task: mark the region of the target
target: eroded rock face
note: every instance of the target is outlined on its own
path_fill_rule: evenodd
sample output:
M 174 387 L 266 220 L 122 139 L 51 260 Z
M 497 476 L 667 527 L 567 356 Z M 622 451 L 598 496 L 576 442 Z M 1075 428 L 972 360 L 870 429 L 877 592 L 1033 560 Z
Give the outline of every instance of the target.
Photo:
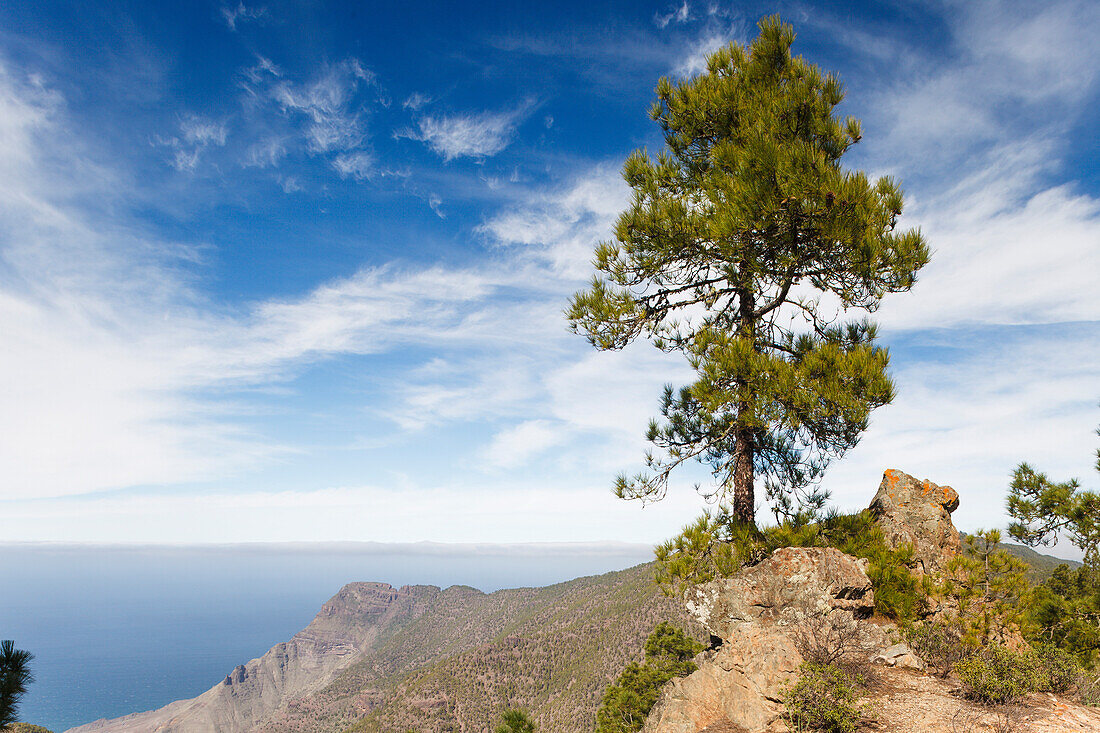
M 777 549 L 768 559 L 732 578 L 715 581 L 696 588 L 687 600 L 688 611 L 713 634 L 727 641 L 738 625 L 758 621 L 782 624 L 796 622 L 808 614 L 823 615 L 835 610 L 845 611 L 858 618 L 870 616 L 874 609 L 874 596 L 863 562 L 832 548 L 787 548 Z
M 723 640 L 722 646 L 698 659 L 698 671 L 669 683 L 650 715 L 642 733 L 694 733 L 705 730 L 742 730 L 754 733 L 784 730 L 781 699 L 785 685 L 795 682 L 802 659 L 796 644 L 794 631 L 811 617 L 839 617 L 851 621 L 871 615 L 874 603 L 871 585 L 861 562 L 832 548 L 781 548 L 766 560 L 734 577 L 699 586 L 688 601 L 688 609 L 704 627 Z
M 949 516 L 959 506 L 959 496 L 951 486 L 940 486 L 928 480 L 921 481 L 899 470 L 891 469 L 885 472 L 878 491 L 868 508 L 884 531 L 887 541 L 893 548 L 912 543 L 918 570 L 928 573 L 939 571 L 960 551 L 960 537 Z

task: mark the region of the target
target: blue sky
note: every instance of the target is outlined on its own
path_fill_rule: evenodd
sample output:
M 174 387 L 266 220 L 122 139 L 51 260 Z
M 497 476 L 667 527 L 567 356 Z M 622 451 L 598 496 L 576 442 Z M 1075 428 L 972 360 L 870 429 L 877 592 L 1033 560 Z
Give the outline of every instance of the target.
M 702 507 L 685 473 L 663 503 L 642 508 L 609 495 L 615 473 L 637 470 L 661 385 L 685 379 L 684 365 L 646 346 L 599 354 L 567 329 L 561 314 L 569 295 L 591 277 L 590 255 L 628 199 L 618 169 L 632 149 L 662 145 L 647 112 L 657 77 L 694 75 L 713 47 L 752 38 L 758 18 L 776 11 L 796 26 L 796 52 L 842 76 L 849 94 L 841 112 L 863 118 L 864 138 L 846 163 L 901 179 L 908 193 L 907 224 L 924 228 L 935 254 L 912 293 L 889 297 L 879 314 L 898 387 L 896 403 L 877 411 L 862 444 L 829 472 L 824 484 L 846 509 L 867 504 L 888 466 L 955 486 L 964 498 L 955 520 L 964 529 L 1004 524 L 1003 495 L 1012 467 L 1025 458 L 1057 477 L 1080 476 L 1090 486 L 1100 403 L 1100 114 L 1100 6 L 1090 2 L 460 4 L 15 2 L 0 6 L 0 376 L 0 539 L 110 542 L 381 541 L 660 541 Z

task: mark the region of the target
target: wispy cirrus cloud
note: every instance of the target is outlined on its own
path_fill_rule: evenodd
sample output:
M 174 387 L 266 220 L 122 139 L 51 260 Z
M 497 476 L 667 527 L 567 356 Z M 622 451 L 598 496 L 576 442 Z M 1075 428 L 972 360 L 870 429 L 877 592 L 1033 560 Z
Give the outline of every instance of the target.
M 223 6 L 220 11 L 223 20 L 229 30 L 236 31 L 239 22 L 256 20 L 267 16 L 268 12 L 267 7 L 249 7 L 244 5 L 241 1 L 235 6 Z
M 202 152 L 209 147 L 220 147 L 225 145 L 228 133 L 225 121 L 218 122 L 196 115 L 189 115 L 179 122 L 179 134 L 171 137 L 158 137 L 155 141 L 157 145 L 167 148 L 172 154 L 168 161 L 171 166 L 182 172 L 193 172 L 197 168 Z
M 356 93 L 362 83 L 373 83 L 375 76 L 356 59 L 349 59 L 337 64 L 327 66 L 318 77 L 306 83 L 296 84 L 286 80 L 277 82 L 271 90 L 271 97 L 286 114 L 303 116 L 307 121 L 304 130 L 311 152 L 325 153 L 335 150 L 345 151 L 359 147 L 364 143 L 366 135 L 363 112 L 355 103 Z
M 658 13 L 654 15 L 654 24 L 659 28 L 663 29 L 667 27 L 672 23 L 686 23 L 691 17 L 690 6 L 686 0 L 679 5 L 673 6 L 667 13 Z
M 11 437 L 0 445 L 0 499 L 60 496 L 138 485 L 173 484 L 228 476 L 296 449 L 242 426 L 250 407 L 225 396 L 291 379 L 303 366 L 340 354 L 364 354 L 453 338 L 501 284 L 500 276 L 472 270 L 372 268 L 329 281 L 297 298 L 262 300 L 229 312 L 194 289 L 188 270 L 200 261 L 201 251 L 154 236 L 136 221 L 100 218 L 101 210 L 118 210 L 136 190 L 84 155 L 58 95 L 43 84 L 15 79 L 0 65 L 0 158 L 7 172 L 0 188 L 0 317 L 5 323 L 5 350 L 0 362 L 0 429 Z M 194 142 L 217 142 L 223 135 L 215 126 L 198 123 L 187 127 Z
M 447 162 L 460 157 L 482 158 L 494 156 L 508 147 L 514 137 L 518 124 L 527 116 L 533 104 L 527 103 L 513 110 L 502 112 L 474 112 L 445 115 L 423 115 L 416 123 L 418 129 L 401 131 L 397 135 L 422 141 Z
M 372 149 L 367 121 L 374 104 L 384 104 L 385 96 L 374 73 L 354 57 L 339 62 L 323 64 L 312 78 L 298 79 L 288 76 L 280 66 L 265 56 L 257 55 L 255 63 L 242 71 L 240 85 L 244 93 L 242 101 L 254 140 L 246 147 L 242 164 L 246 166 L 277 168 L 290 158 L 300 155 L 324 157 L 339 176 L 360 181 L 371 178 L 375 174 L 376 158 Z
M 431 97 L 425 94 L 418 92 L 414 92 L 408 96 L 402 104 L 402 108 L 414 111 L 414 112 L 419 110 L 427 104 L 431 102 Z

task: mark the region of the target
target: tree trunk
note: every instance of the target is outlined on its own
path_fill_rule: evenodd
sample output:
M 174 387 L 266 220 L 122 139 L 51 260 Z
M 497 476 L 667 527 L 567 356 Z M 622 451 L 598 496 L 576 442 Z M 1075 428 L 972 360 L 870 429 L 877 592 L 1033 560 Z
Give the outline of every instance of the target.
M 754 459 L 754 441 L 751 428 L 739 427 L 735 433 L 733 487 L 734 496 L 733 505 L 733 513 L 736 518 L 745 523 L 755 523 L 754 471 L 753 467 Z
M 755 450 L 753 430 L 748 424 L 752 407 L 746 395 L 742 392 L 737 403 L 737 425 L 735 431 L 733 488 L 734 492 L 733 515 L 744 523 L 755 523 L 754 470 L 754 457 Z M 749 340 L 755 345 L 755 324 L 753 316 L 755 305 L 751 284 L 745 281 L 738 293 L 738 334 L 740 338 Z M 743 260 L 740 266 L 741 273 L 749 272 L 749 263 Z

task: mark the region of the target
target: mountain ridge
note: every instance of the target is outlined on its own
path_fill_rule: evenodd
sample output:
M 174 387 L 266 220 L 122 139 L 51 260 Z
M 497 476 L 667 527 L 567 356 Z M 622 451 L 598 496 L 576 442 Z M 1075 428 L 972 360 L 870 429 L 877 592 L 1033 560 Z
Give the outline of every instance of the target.
M 659 594 L 649 563 L 619 571 L 579 578 L 547 586 L 506 589 L 485 593 L 469 586 L 395 586 L 376 582 L 350 582 L 328 600 L 306 628 L 245 664 L 236 666 L 222 681 L 194 699 L 175 701 L 159 709 L 79 726 L 68 733 L 191 733 L 199 731 L 254 731 L 381 730 L 382 723 L 395 725 L 460 706 L 458 691 L 468 676 L 460 670 L 477 668 L 481 707 L 460 711 L 460 717 L 488 721 L 500 712 L 495 708 L 514 700 L 544 712 L 549 724 L 542 730 L 576 730 L 581 719 L 591 718 L 603 688 L 627 662 L 640 655 L 645 636 L 660 619 L 686 617 L 674 601 Z M 539 660 L 540 675 L 519 682 L 492 672 L 485 660 L 509 661 Z M 559 655 L 561 649 L 582 661 L 572 673 Z

